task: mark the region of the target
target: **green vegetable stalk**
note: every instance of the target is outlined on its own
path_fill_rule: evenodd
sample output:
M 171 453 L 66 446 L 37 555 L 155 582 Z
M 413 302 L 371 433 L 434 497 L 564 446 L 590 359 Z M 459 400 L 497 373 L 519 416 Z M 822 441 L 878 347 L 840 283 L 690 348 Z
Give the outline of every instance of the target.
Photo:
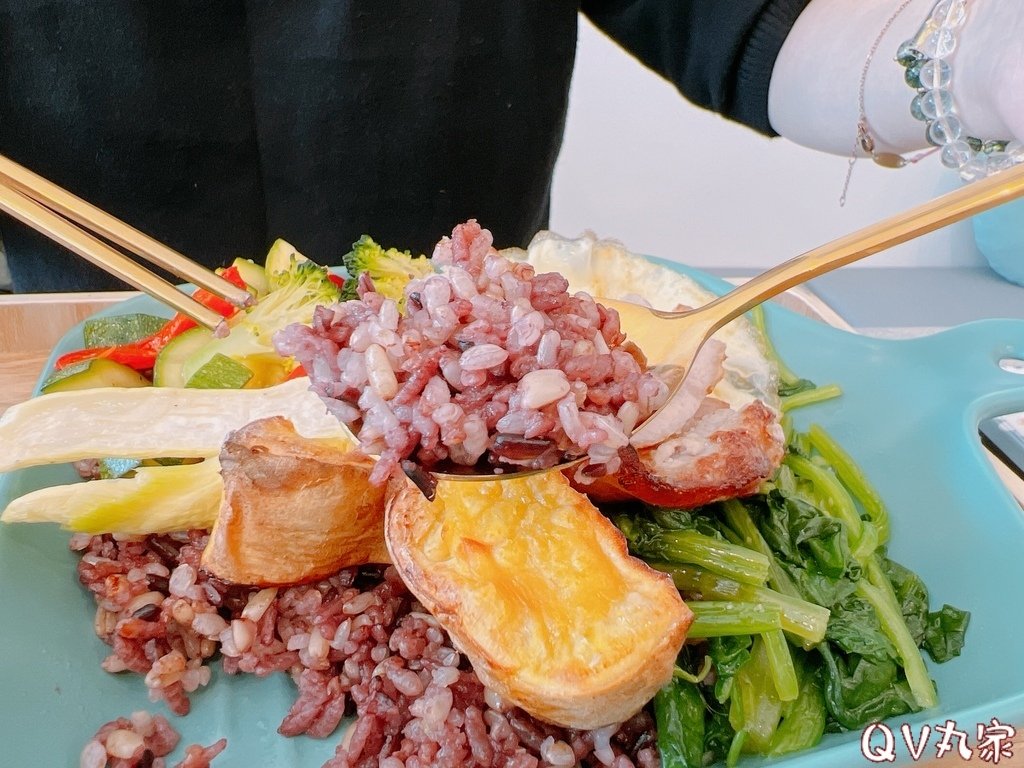
M 689 563 L 699 565 L 711 571 L 747 584 L 762 585 L 767 579 L 769 568 L 769 558 L 762 554 L 730 543 L 722 538 L 717 538 L 700 533 L 695 530 L 667 530 L 651 521 L 627 516 L 620 516 L 614 520 L 629 542 L 632 550 L 647 559 L 659 559 L 674 563 Z
M 688 605 L 694 613 L 695 617 L 689 631 L 689 636 L 693 638 L 705 638 L 738 635 L 758 634 L 781 629 L 781 611 L 775 607 L 749 602 L 725 601 L 689 601 Z
M 705 600 L 734 600 L 770 606 L 779 609 L 781 628 L 811 645 L 818 643 L 824 638 L 829 616 L 829 610 L 800 598 L 790 596 L 766 587 L 749 585 L 702 569 L 696 566 L 670 564 L 662 561 L 647 561 L 651 567 L 669 574 L 678 588 L 685 594 L 700 594 Z
M 963 647 L 970 614 L 948 605 L 930 612 L 928 591 L 918 576 L 885 556 L 891 528 L 885 505 L 851 457 L 818 425 L 799 433 L 786 413 L 787 453 L 777 474 L 757 495 L 692 510 L 649 508 L 614 517 L 634 553 L 670 576 L 696 615 L 689 636 L 704 643 L 684 648 L 674 681 L 657 695 L 654 704 L 663 762 L 666 766 L 704 765 L 709 758 L 735 765 L 743 754 L 775 756 L 815 746 L 826 730 L 857 730 L 872 722 L 935 706 L 938 699 L 921 651 L 925 650 L 937 663 L 957 656 Z M 818 387 L 780 365 L 780 391 L 786 411 L 838 394 L 838 387 Z M 705 661 L 700 673 L 691 673 L 697 657 Z
M 845 450 L 819 425 L 812 423 L 807 432 L 810 444 L 834 471 L 839 479 L 862 507 L 874 525 L 878 535 L 878 544 L 883 545 L 888 542 L 890 533 L 888 513 L 884 503 L 864 474 Z

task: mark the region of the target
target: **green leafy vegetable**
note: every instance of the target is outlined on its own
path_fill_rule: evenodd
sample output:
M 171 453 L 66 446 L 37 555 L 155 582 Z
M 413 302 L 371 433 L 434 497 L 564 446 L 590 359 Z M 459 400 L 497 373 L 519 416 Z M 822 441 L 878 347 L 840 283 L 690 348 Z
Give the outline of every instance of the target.
M 708 653 L 715 665 L 716 677 L 714 688 L 715 699 L 720 703 L 727 702 L 731 694 L 735 673 L 750 657 L 750 649 L 753 638 L 748 636 L 731 636 L 712 638 L 708 643 Z
M 970 613 L 945 604 L 940 611 L 929 613 L 927 626 L 924 638 L 924 646 L 934 661 L 941 663 L 945 662 L 959 655 L 965 643 L 967 629 L 970 619 Z
M 673 564 L 653 560 L 647 562 L 653 567 L 670 575 L 678 588 L 686 594 L 698 594 L 708 600 L 733 600 L 753 602 L 778 608 L 780 612 L 782 629 L 813 645 L 824 638 L 829 618 L 829 612 L 826 608 L 796 597 L 769 588 L 745 584 L 694 566 Z
M 861 506 L 877 530 L 879 544 L 884 545 L 889 540 L 889 527 L 888 512 L 884 503 L 870 482 L 851 457 L 820 425 L 811 424 L 807 433 L 809 443 L 833 470 L 842 483 Z
M 750 657 L 735 674 L 733 691 L 730 700 L 730 722 L 735 730 L 746 734 L 745 750 L 760 753 L 767 750 L 781 717 L 782 703 L 777 694 L 772 677 L 767 650 L 762 639 L 755 637 L 750 653 Z
M 797 432 L 788 414 L 781 419 L 788 446 L 782 467 L 757 495 L 693 509 L 618 510 L 613 520 L 628 540 L 631 551 L 670 576 L 695 613 L 688 646 L 681 652 L 674 682 L 654 702 L 659 727 L 677 736 L 659 735 L 665 765 L 692 765 L 696 756 L 694 733 L 702 733 L 704 758 L 735 766 L 742 753 L 775 756 L 815 746 L 826 731 L 859 730 L 869 723 L 933 707 L 938 699 L 921 651 L 942 663 L 961 653 L 971 615 L 950 605 L 929 612 L 929 593 L 919 576 L 885 556 L 890 531 L 888 509 L 854 461 L 819 425 Z M 780 390 L 786 410 L 840 394 L 836 386 L 819 387 L 780 366 Z M 695 710 L 703 700 L 703 727 L 696 725 Z M 690 671 L 698 657 L 706 662 L 699 675 Z M 713 665 L 713 674 L 705 677 L 707 660 Z M 682 722 L 690 722 L 689 733 L 681 733 Z
M 781 404 L 784 412 L 833 399 L 841 395 L 842 391 L 837 385 L 827 385 L 808 389 L 804 389 L 783 397 Z
M 761 636 L 767 652 L 772 679 L 779 699 L 784 702 L 795 700 L 798 696 L 799 684 L 792 656 L 784 634 L 780 629 L 763 632 Z
M 884 557 L 881 561 L 882 569 L 892 588 L 907 627 L 916 644 L 920 645 L 924 639 L 928 622 L 929 604 L 929 594 L 923 581 L 914 573 L 893 560 Z
M 856 654 L 877 660 L 894 660 L 898 658 L 895 647 L 882 630 L 876 613 L 870 604 L 856 594 L 852 594 L 833 606 L 826 636 L 829 641 L 847 654 Z
M 853 656 L 848 660 L 826 644 L 819 647 L 818 652 L 823 661 L 824 695 L 829 716 L 832 723 L 830 730 L 857 729 L 868 723 L 903 714 L 917 709 L 915 699 L 905 679 L 901 678 L 897 662 L 890 660 L 874 660 L 864 657 Z
M 791 397 L 794 395 L 816 389 L 817 385 L 812 381 L 802 378 L 792 381 L 780 382 L 778 389 L 778 394 L 782 397 Z
M 795 657 L 795 671 L 798 684 L 797 696 L 792 700 L 784 702 L 781 709 L 781 720 L 764 754 L 775 756 L 798 751 L 812 747 L 819 742 L 825 730 L 826 722 L 824 699 L 817 677 L 809 667 L 805 658 L 801 653 Z
M 719 710 L 709 705 L 705 721 L 704 752 L 714 762 L 727 761 L 730 750 L 736 739 L 736 733 L 730 724 L 727 710 Z
M 673 679 L 655 695 L 653 704 L 657 731 L 658 746 L 663 768 L 699 768 L 703 765 L 705 728 L 705 703 L 697 685 L 683 680 Z

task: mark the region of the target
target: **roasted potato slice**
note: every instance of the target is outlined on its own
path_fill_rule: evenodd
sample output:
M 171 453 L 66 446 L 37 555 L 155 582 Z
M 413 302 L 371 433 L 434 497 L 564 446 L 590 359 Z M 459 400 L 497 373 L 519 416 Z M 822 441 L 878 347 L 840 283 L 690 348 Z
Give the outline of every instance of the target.
M 411 591 L 442 624 L 487 686 L 537 717 L 572 728 L 592 728 L 619 722 L 636 712 L 671 676 L 674 662 L 693 617 L 669 578 L 628 555 L 626 543 L 619 531 L 558 472 L 491 482 L 440 481 L 434 502 L 428 502 L 411 482 L 396 479 L 390 486 L 385 525 L 386 539 L 391 558 Z
M 276 416 L 249 424 L 227 436 L 220 455 L 224 488 L 222 504 L 201 563 L 213 575 L 231 582 L 266 586 L 293 584 L 325 577 L 344 567 L 389 561 L 383 538 L 384 489 L 368 483 L 373 461 L 354 450 L 348 441 L 309 439 L 298 435 L 288 420 Z

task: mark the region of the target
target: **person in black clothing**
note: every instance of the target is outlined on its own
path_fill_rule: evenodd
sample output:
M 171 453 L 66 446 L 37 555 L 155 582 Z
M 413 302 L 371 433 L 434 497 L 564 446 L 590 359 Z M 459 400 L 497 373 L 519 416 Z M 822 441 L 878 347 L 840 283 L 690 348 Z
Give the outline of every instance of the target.
M 488 225 L 500 245 L 524 244 L 546 224 L 552 174 L 562 137 L 580 11 L 653 70 L 672 81 L 686 98 L 771 136 L 789 119 L 796 135 L 814 122 L 799 119 L 806 100 L 800 82 L 779 84 L 772 74 L 778 60 L 798 71 L 807 58 L 778 56 L 801 14 L 857 7 L 857 22 L 833 17 L 817 25 L 827 35 L 862 35 L 846 66 L 858 73 L 866 50 L 896 3 L 879 0 L 805 0 L 477 0 L 466 2 L 347 0 L 0 0 L 0 152 L 208 266 L 222 265 L 238 254 L 259 255 L 276 235 L 290 238 L 318 262 L 335 263 L 361 233 L 424 253 L 456 223 L 474 216 Z M 6 217 L 0 224 L 15 291 L 82 290 L 123 287 L 116 280 Z M 848 153 L 852 123 L 838 106 L 833 112 L 843 119 L 841 150 Z M 913 0 L 914 19 L 914 28 L 932 0 Z M 818 102 L 840 98 L 823 86 Z M 841 98 L 856 104 L 856 83 Z M 816 42 L 814 28 L 797 36 Z

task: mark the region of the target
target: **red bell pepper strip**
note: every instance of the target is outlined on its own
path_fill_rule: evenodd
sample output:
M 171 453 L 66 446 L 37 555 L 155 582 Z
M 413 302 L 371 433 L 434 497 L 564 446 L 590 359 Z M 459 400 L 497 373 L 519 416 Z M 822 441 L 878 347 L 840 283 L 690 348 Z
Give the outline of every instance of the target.
M 74 364 L 94 359 L 108 359 L 139 371 L 145 371 L 153 368 L 156 356 L 157 350 L 132 344 L 113 347 L 101 347 L 84 349 L 68 353 L 57 359 L 54 366 L 57 371 Z
M 193 299 L 225 317 L 230 317 L 237 312 L 237 307 L 226 300 L 204 289 L 197 289 L 192 295 Z M 235 265 L 218 272 L 221 277 L 236 286 L 244 289 L 248 288 Z
M 153 334 L 131 343 L 117 346 L 89 348 L 67 353 L 56 360 L 54 369 L 59 370 L 71 365 L 88 360 L 103 358 L 129 366 L 138 371 L 146 371 L 152 369 L 157 355 L 170 340 L 196 325 L 195 321 L 188 317 L 179 313 Z M 198 289 L 193 294 L 193 299 L 226 317 L 230 317 L 238 311 L 237 307 L 218 296 L 203 289 Z M 233 266 L 221 271 L 220 276 L 242 289 L 247 287 L 237 268 Z

